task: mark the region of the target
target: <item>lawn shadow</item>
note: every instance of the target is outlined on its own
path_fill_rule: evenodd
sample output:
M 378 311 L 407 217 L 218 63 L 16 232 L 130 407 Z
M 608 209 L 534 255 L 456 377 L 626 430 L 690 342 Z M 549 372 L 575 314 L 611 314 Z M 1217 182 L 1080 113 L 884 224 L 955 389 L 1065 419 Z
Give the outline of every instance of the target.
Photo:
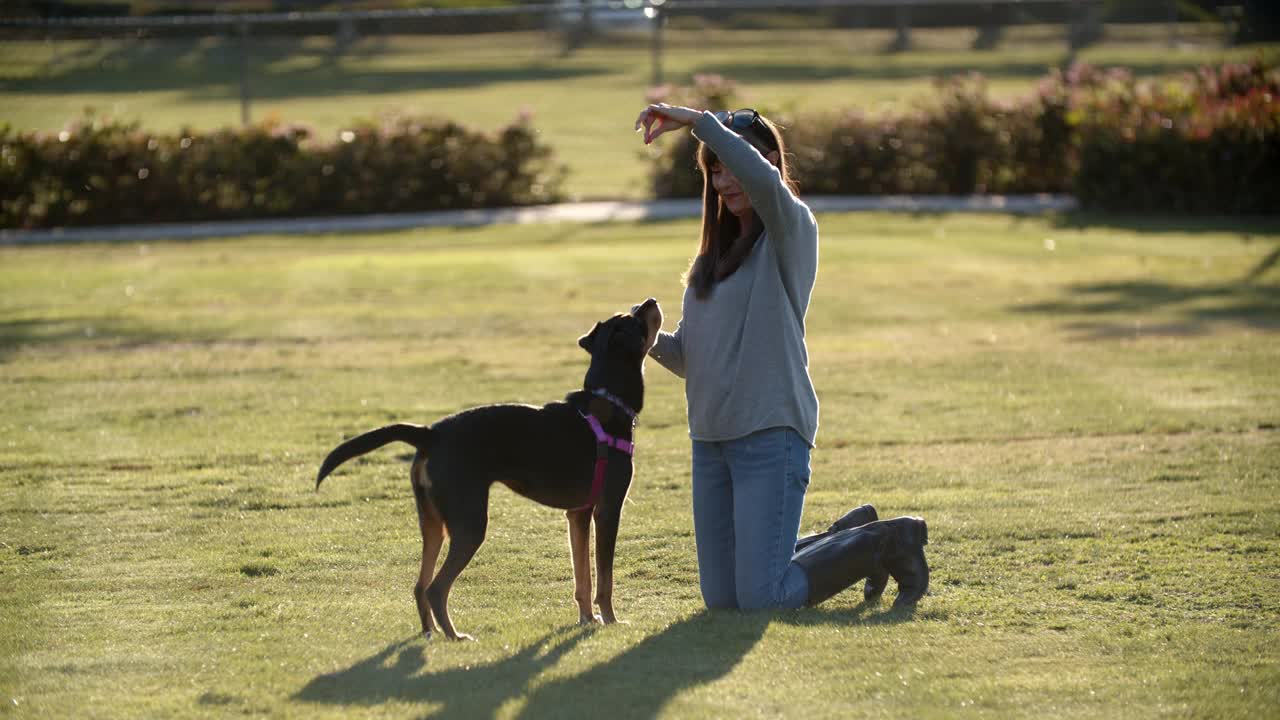
M 910 612 L 890 611 L 866 615 L 867 610 L 876 606 L 863 603 L 853 608 L 833 610 L 818 608 L 779 613 L 775 611 L 749 612 L 702 610 L 645 639 L 612 659 L 575 676 L 554 680 L 534 688 L 519 716 L 523 719 L 563 718 L 568 708 L 583 706 L 584 698 L 609 697 L 610 714 L 619 717 L 651 718 L 659 715 L 665 706 L 681 692 L 712 683 L 729 674 L 757 644 L 771 623 L 799 625 L 858 624 L 893 624 L 911 619 Z
M 1183 284 L 1156 280 L 1139 280 L 1075 284 L 1067 288 L 1062 299 L 1011 306 L 1010 310 L 1017 313 L 1086 317 L 1068 322 L 1063 326 L 1073 334 L 1075 340 L 1092 341 L 1143 336 L 1196 336 L 1208 334 L 1220 326 L 1239 326 L 1262 331 L 1280 331 L 1280 284 L 1259 282 L 1280 257 L 1279 249 L 1266 257 L 1244 278 L 1234 283 Z M 1156 322 L 1145 321 L 1142 316 L 1151 313 L 1160 313 Z
M 425 645 L 413 637 L 398 641 L 344 670 L 318 675 L 292 696 L 292 700 L 331 705 L 371 706 L 394 701 L 439 707 L 428 712 L 434 718 L 490 718 L 510 699 L 526 698 L 519 718 L 559 718 L 576 714 L 574 708 L 589 708 L 621 717 L 654 718 L 679 693 L 714 682 L 730 673 L 760 641 L 771 622 L 795 625 L 890 625 L 912 619 L 911 612 L 889 610 L 867 614 L 875 605 L 864 604 L 832 610 L 821 608 L 784 612 L 699 611 L 646 638 L 612 658 L 575 675 L 536 684 L 538 676 L 552 667 L 592 632 L 610 632 L 579 627 L 553 631 L 506 658 L 491 663 L 431 672 Z
M 1082 283 L 1067 286 L 1061 299 L 1010 306 L 1014 313 L 1077 316 L 1064 325 L 1074 340 L 1090 341 L 1145 336 L 1201 336 L 1227 325 L 1265 331 L 1280 331 L 1280 286 L 1275 271 L 1280 262 L 1280 246 L 1275 247 L 1237 280 L 1225 282 L 1183 283 L 1153 279 Z M 1055 226 L 1072 229 L 1111 228 L 1137 233 L 1235 233 L 1243 243 L 1272 242 L 1280 232 L 1280 219 L 1269 217 L 1236 217 L 1132 216 L 1077 212 L 1055 216 Z M 1142 317 L 1158 312 L 1155 318 Z
M 829 65 L 746 62 L 716 62 L 699 64 L 689 74 L 718 74 L 736 80 L 749 79 L 754 83 L 774 83 L 840 80 L 876 80 L 881 81 L 914 80 L 963 76 L 977 71 L 989 80 L 1029 80 L 1044 77 L 1053 67 L 1063 67 L 1070 64 L 1070 58 L 1019 62 L 969 62 L 950 58 L 933 60 L 926 55 L 915 56 L 910 62 L 894 63 L 878 62 L 879 58 L 901 52 L 891 45 L 854 62 L 848 62 L 846 58 L 835 57 Z M 1200 64 L 1190 60 L 1184 62 L 1175 58 L 1165 62 L 1125 63 L 1136 76 L 1160 75 L 1182 70 L 1193 70 Z M 865 61 L 874 58 L 875 62 Z
M 113 347 L 132 347 L 193 338 L 189 333 L 182 334 L 145 326 L 126 319 L 101 316 L 77 316 L 73 317 L 38 318 L 0 320 L 0 360 L 13 355 L 25 347 L 39 348 L 88 343 Z M 200 338 L 212 341 L 216 337 Z
M 334 53 L 331 48 L 309 44 L 305 39 L 274 38 L 269 42 L 254 43 L 249 56 L 249 87 L 254 100 L 277 100 L 362 94 L 387 94 L 444 89 L 471 88 L 500 83 L 559 81 L 613 72 L 604 66 L 566 67 L 549 60 L 512 62 L 502 67 L 469 67 L 420 64 L 392 69 L 371 67 L 352 60 L 366 59 L 369 53 Z M 237 40 L 213 39 L 202 42 L 175 40 L 120 41 L 104 46 L 96 60 L 89 49 L 47 65 L 35 76 L 0 82 L 0 89 L 10 92 L 121 94 L 141 92 L 181 91 L 192 101 L 240 97 L 241 49 Z
M 714 612 L 704 610 L 678 621 L 629 648 L 611 660 L 598 664 L 579 674 L 540 685 L 529 694 L 519 718 L 562 718 L 574 707 L 606 708 L 596 698 L 608 698 L 609 713 L 629 717 L 655 717 L 671 699 L 684 690 L 711 683 L 728 674 L 759 641 L 773 616 L 761 613 Z
M 731 79 L 750 78 L 753 83 L 775 83 L 838 80 L 915 80 L 962 75 L 978 70 L 990 78 L 1036 78 L 1044 76 L 1050 70 L 1047 63 L 1012 63 L 995 67 L 977 67 L 960 63 L 939 62 L 915 64 L 836 64 L 825 66 L 798 64 L 774 64 L 751 62 L 722 62 L 703 64 L 692 70 L 690 74 L 718 74 Z M 887 51 L 880 54 L 893 54 Z
M 1247 242 L 1253 240 L 1255 236 L 1280 235 L 1280 216 L 1198 216 L 1162 214 L 1134 215 L 1103 213 L 1079 210 L 1051 215 L 1051 221 L 1055 227 L 1076 230 L 1099 229 L 1114 229 L 1143 234 L 1168 234 L 1229 233 L 1239 235 Z
M 898 608 L 879 600 L 871 602 L 863 601 L 852 606 L 837 608 L 821 606 L 796 611 L 777 619 L 785 624 L 801 626 L 813 626 L 837 624 L 841 625 L 890 626 L 915 620 L 916 610 L 914 606 Z M 856 585 L 850 592 L 858 592 L 861 588 Z
M 505 702 L 524 694 L 530 682 L 542 672 L 556 663 L 592 630 L 575 625 L 572 629 L 552 631 L 509 657 L 490 663 L 431 672 L 428 666 L 427 646 L 415 635 L 395 643 L 344 670 L 316 676 L 293 696 L 292 700 L 333 705 L 371 706 L 392 701 L 441 706 L 431 716 L 445 718 L 469 718 L 492 717 Z

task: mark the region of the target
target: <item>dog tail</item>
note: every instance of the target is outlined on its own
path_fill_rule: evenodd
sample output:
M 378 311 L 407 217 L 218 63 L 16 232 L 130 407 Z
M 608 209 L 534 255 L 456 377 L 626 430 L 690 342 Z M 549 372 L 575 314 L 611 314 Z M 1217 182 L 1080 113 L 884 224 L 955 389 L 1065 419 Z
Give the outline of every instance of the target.
M 317 491 L 323 479 L 339 466 L 350 459 L 363 455 L 390 443 L 398 441 L 411 445 L 421 451 L 425 451 L 431 434 L 430 427 L 405 423 L 398 423 L 378 428 L 350 439 L 337 446 L 325 459 L 319 471 L 316 482 Z

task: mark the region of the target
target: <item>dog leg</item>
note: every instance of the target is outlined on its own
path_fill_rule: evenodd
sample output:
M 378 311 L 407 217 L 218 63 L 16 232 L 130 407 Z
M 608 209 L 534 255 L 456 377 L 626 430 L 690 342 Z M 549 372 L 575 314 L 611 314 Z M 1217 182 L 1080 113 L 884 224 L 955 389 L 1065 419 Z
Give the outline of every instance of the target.
M 434 630 L 431 612 L 426 595 L 427 588 L 431 582 L 436 562 L 443 543 L 444 531 L 443 522 L 426 493 L 427 482 L 425 466 L 425 456 L 419 452 L 414 460 L 411 470 L 411 481 L 415 497 L 423 544 L 420 574 L 414 589 L 414 597 L 424 634 L 428 640 L 432 637 Z
M 613 565 L 617 534 L 620 520 L 620 508 L 608 508 L 597 506 L 595 516 L 597 582 L 596 603 L 600 608 L 602 620 L 606 625 L 618 622 L 614 613 L 612 600 L 613 580 Z
M 449 549 L 440 570 L 427 589 L 427 600 L 445 636 L 452 640 L 475 640 L 472 636 L 457 632 L 448 614 L 448 596 L 453 582 L 473 557 L 484 539 L 473 534 L 462 535 L 451 532 Z
M 487 524 L 487 510 L 488 494 L 487 487 L 481 484 L 479 493 L 451 498 L 448 505 L 440 504 L 436 506 L 441 512 L 450 541 L 444 562 L 427 589 L 427 599 L 436 620 L 447 637 L 452 640 L 475 640 L 471 636 L 458 633 L 451 621 L 448 612 L 448 598 L 452 584 L 473 557 L 485 539 Z
M 574 575 L 574 597 L 580 613 L 579 624 L 594 624 L 602 621 L 601 617 L 593 613 L 591 593 L 592 587 L 589 542 L 591 515 L 591 509 L 567 510 L 569 538 Z

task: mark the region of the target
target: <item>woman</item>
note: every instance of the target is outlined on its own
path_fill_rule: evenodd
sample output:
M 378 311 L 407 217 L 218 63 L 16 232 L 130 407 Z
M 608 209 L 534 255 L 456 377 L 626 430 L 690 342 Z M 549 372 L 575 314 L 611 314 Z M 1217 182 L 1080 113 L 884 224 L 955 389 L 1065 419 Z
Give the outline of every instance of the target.
M 663 134 L 688 127 L 700 141 L 698 164 L 704 176 L 702 237 L 698 252 L 686 274 L 682 318 L 674 333 L 661 333 L 650 355 L 685 381 L 692 450 L 694 519 L 701 591 L 708 608 L 791 608 L 815 604 L 867 576 L 867 598 L 879 597 L 890 573 L 899 583 L 898 605 L 912 605 L 927 589 L 928 569 L 922 552 L 928 531 L 919 517 L 878 522 L 870 505 L 850 512 L 823 535 L 796 541 L 809 475 L 809 457 L 818 429 L 818 400 L 809 376 L 803 324 L 818 266 L 818 226 L 810 209 L 796 196 L 789 176 L 784 143 L 776 126 L 753 110 L 715 113 L 656 103 L 643 109 L 635 125 L 647 144 Z

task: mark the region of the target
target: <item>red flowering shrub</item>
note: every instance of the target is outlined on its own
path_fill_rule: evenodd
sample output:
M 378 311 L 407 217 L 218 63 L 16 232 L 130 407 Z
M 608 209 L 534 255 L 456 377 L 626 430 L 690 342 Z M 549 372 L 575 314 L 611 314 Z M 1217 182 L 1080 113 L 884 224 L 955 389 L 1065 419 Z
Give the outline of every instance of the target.
M 1082 205 L 1100 209 L 1203 213 L 1274 213 L 1280 206 L 1280 81 L 1280 72 L 1259 61 L 1203 69 L 1177 83 L 1141 82 L 1115 72 L 1105 76 L 1086 68 L 1071 82 L 1080 160 L 1073 188 Z

